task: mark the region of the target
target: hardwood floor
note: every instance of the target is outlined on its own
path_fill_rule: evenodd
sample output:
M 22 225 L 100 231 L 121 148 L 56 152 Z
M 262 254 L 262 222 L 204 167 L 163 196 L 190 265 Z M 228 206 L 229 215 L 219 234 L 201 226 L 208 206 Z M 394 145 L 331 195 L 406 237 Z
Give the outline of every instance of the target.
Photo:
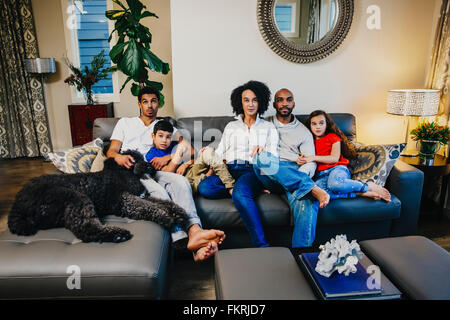
M 214 280 L 214 263 L 213 258 L 203 263 L 194 263 L 191 255 L 182 255 L 177 255 L 171 268 L 169 283 L 168 294 L 168 299 L 175 299 L 210 300 L 215 299 Z M 46 162 L 41 158 L 21 158 L 10 160 L 0 160 L 0 233 L 7 229 L 7 216 L 14 201 L 16 193 L 32 178 L 57 171 L 51 162 Z M 435 216 L 428 212 L 422 212 L 419 221 L 418 234 L 429 238 L 450 252 L 450 216 L 448 210 L 445 217 L 441 220 L 437 220 Z

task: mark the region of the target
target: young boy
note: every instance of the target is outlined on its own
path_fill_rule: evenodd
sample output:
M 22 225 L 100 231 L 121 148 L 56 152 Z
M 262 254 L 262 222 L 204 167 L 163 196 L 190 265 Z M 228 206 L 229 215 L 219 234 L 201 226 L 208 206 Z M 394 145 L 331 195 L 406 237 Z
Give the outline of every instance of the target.
M 229 172 L 226 165 L 220 157 L 215 152 L 211 147 L 202 148 L 199 152 L 198 157 L 195 161 L 192 159 L 182 164 L 185 154 L 194 155 L 194 150 L 189 144 L 184 142 L 181 137 L 179 142 L 172 141 L 172 136 L 174 129 L 171 123 L 166 120 L 161 120 L 156 123 L 152 135 L 154 147 L 149 150 L 145 157 L 147 162 L 151 162 L 153 158 L 166 156 L 171 154 L 171 161 L 161 169 L 161 171 L 172 172 L 185 176 L 188 180 L 195 195 L 198 191 L 198 186 L 204 178 L 213 174 L 213 171 L 220 178 L 231 196 L 235 181 Z

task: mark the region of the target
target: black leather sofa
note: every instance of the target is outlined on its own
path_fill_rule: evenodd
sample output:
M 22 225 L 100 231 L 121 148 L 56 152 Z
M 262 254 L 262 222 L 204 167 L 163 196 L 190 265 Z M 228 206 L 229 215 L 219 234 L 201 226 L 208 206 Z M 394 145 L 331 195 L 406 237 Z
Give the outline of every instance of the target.
M 121 225 L 131 230 L 134 235 L 133 239 L 119 244 L 80 243 L 67 229 L 56 229 L 41 231 L 31 237 L 19 237 L 11 234 L 7 231 L 0 235 L 0 298 L 6 299 L 27 298 L 132 298 L 161 299 L 165 297 L 166 277 L 170 259 L 170 236 L 168 231 L 151 222 L 135 221 L 108 216 L 105 223 Z M 392 194 L 392 201 L 388 203 L 361 198 L 334 200 L 325 208 L 319 210 L 315 245 L 323 243 L 338 234 L 346 234 L 349 240 L 364 240 L 416 234 L 423 180 L 423 172 L 398 160 L 387 180 L 386 186 Z M 252 247 L 250 238 L 231 199 L 210 200 L 198 196 L 195 201 L 204 228 L 215 228 L 224 230 L 228 236 L 220 248 Z M 256 200 L 262 214 L 263 224 L 269 243 L 274 246 L 291 247 L 292 221 L 286 196 L 263 194 Z M 225 126 L 234 117 L 194 117 L 178 119 L 176 124 L 186 138 L 190 139 L 196 149 L 208 145 L 216 146 Z M 351 140 L 356 140 L 355 116 L 348 114 L 332 114 L 333 119 Z M 108 140 L 118 119 L 114 118 L 95 119 L 93 136 Z M 78 266 L 81 272 L 81 289 L 68 289 L 68 283 L 73 280 L 69 268 L 72 264 Z M 306 116 L 300 114 L 299 119 L 304 120 Z
M 412 235 L 416 233 L 423 182 L 423 172 L 401 161 L 397 161 L 386 182 L 386 188 L 392 193 L 392 199 L 390 203 L 363 198 L 332 200 L 329 205 L 319 210 L 315 245 L 321 244 L 338 234 L 347 234 L 349 239 L 364 240 L 397 236 Z M 231 199 L 211 200 L 200 196 L 195 198 L 198 213 L 202 221 L 204 228 L 218 228 L 224 230 L 227 234 L 227 238 L 223 245 L 224 248 L 252 247 L 250 238 Z M 275 245 L 290 247 L 292 231 L 292 222 L 290 210 L 286 197 L 273 194 L 262 194 L 257 200 L 257 204 L 262 214 L 263 224 L 269 243 Z M 218 144 L 222 133 L 227 123 L 234 120 L 233 116 L 223 117 L 201 117 L 181 118 L 176 121 L 171 120 L 196 149 L 209 145 L 215 148 Z M 352 114 L 342 113 L 330 114 L 338 126 L 351 141 L 357 141 L 356 130 L 356 119 Z M 118 118 L 108 119 L 97 119 L 94 124 L 94 137 L 109 138 Z M 299 120 L 305 122 L 307 115 L 296 115 Z

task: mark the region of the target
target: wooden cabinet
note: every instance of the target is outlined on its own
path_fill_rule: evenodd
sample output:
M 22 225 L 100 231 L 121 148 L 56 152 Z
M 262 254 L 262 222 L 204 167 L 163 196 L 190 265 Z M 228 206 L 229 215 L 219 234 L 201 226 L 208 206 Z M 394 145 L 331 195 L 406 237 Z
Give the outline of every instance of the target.
M 70 105 L 68 106 L 70 122 L 72 141 L 72 145 L 75 146 L 82 145 L 89 142 L 93 140 L 92 133 L 93 123 L 96 118 L 105 118 L 114 117 L 114 112 L 113 103 L 109 103 L 107 104 L 84 105 L 78 104 Z

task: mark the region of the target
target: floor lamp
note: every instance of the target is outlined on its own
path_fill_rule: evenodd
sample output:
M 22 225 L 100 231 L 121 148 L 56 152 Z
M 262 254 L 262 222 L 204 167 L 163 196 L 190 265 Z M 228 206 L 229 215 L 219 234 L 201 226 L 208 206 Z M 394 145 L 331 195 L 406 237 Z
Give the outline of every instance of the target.
M 396 115 L 407 116 L 407 127 L 405 139 L 406 144 L 408 143 L 408 139 L 410 132 L 410 123 L 411 117 L 418 117 L 433 116 L 437 114 L 438 112 L 440 97 L 440 90 L 424 89 L 403 89 L 401 90 L 390 90 L 388 94 L 387 113 Z M 407 152 L 407 146 L 405 146 L 402 156 L 417 156 L 417 152 L 412 154 Z
M 56 71 L 55 61 L 54 58 L 33 58 L 31 59 L 25 59 L 25 68 L 28 73 L 35 74 L 39 74 L 41 77 L 43 89 L 43 98 L 46 120 L 48 124 L 48 114 L 46 100 L 45 87 L 44 82 L 46 74 L 55 73 Z

